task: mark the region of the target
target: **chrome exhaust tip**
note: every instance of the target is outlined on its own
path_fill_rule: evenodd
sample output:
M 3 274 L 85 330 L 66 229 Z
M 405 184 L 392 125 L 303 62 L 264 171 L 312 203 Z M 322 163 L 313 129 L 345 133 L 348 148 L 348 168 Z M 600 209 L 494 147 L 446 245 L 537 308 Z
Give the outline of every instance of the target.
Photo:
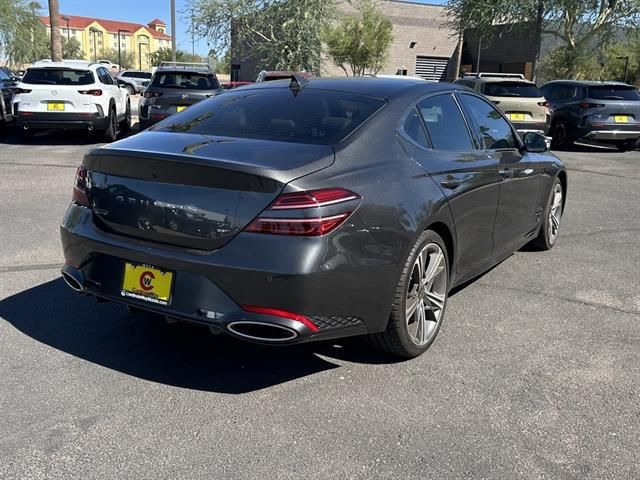
M 290 341 L 295 339 L 299 336 L 298 332 L 291 328 L 277 324 L 271 323 L 248 321 L 234 321 L 227 325 L 227 329 L 233 334 L 244 339 L 260 342 L 277 343 Z
M 94 130 L 94 127 L 91 125 L 88 126 L 88 131 L 91 132 Z
M 28 131 L 30 128 L 28 124 L 24 124 L 23 126 L 23 130 L 26 131 Z
M 79 293 L 85 294 L 85 287 L 84 289 L 85 281 L 84 276 L 81 271 L 69 266 L 70 265 L 65 265 L 61 272 L 61 274 L 66 284 L 73 290 Z

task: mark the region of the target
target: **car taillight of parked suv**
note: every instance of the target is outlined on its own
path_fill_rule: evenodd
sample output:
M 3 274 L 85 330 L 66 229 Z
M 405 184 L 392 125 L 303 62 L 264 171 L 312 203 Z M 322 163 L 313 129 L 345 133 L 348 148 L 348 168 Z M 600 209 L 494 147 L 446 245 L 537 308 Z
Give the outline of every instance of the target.
M 546 83 L 542 89 L 552 108 L 551 131 L 554 147 L 562 149 L 570 148 L 575 141 L 590 141 L 612 145 L 623 151 L 631 150 L 637 147 L 640 140 L 640 95 L 632 86 L 618 82 L 572 81 L 559 80 Z

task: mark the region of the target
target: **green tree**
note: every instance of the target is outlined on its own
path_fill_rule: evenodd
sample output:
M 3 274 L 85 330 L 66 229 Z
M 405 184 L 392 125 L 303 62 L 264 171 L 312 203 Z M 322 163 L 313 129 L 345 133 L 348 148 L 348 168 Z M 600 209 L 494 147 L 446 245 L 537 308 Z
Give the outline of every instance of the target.
M 323 33 L 335 16 L 337 0 L 191 0 L 191 8 L 194 14 L 194 27 L 199 36 L 207 38 L 217 51 L 224 51 L 230 48 L 234 51 L 251 51 L 251 56 L 260 59 L 261 67 L 286 70 L 305 70 L 319 73 L 321 61 Z M 237 44 L 231 45 L 232 37 Z
M 367 73 L 377 74 L 386 62 L 390 45 L 393 39 L 392 24 L 377 8 L 373 0 L 360 0 L 355 4 L 358 14 L 345 16 L 335 25 L 328 29 L 325 40 L 327 45 L 328 54 L 336 65 L 342 69 L 348 77 L 350 71 L 352 76 L 361 76 Z
M 172 62 L 172 53 L 171 48 L 162 48 L 150 54 L 150 61 L 152 66 L 159 66 L 163 62 Z M 176 62 L 187 62 L 206 63 L 206 59 L 205 59 L 199 55 L 194 55 L 183 50 L 178 49 L 176 52 Z
M 27 2 L 23 0 L 0 0 L 0 47 L 10 65 L 20 67 L 25 63 L 29 63 L 41 58 L 46 58 L 50 55 L 47 50 L 49 44 L 47 38 L 46 29 L 38 17 L 38 10 L 42 7 L 36 2 Z
M 121 60 L 120 69 L 131 69 L 136 67 L 136 61 L 135 56 L 133 51 L 129 51 L 121 50 L 120 56 L 117 49 L 104 49 L 100 52 L 98 52 L 98 59 L 103 60 L 107 60 L 114 64 L 119 64 L 120 58 Z
M 541 15 L 542 27 L 541 32 L 551 36 L 560 42 L 560 47 L 551 53 L 555 58 L 545 61 L 556 63 L 566 61 L 565 78 L 577 78 L 588 72 L 591 64 L 587 57 L 611 40 L 622 29 L 631 29 L 640 25 L 640 0 L 518 0 L 448 0 L 447 5 L 451 25 L 458 31 L 462 29 L 472 29 L 489 34 L 495 25 L 511 23 L 516 28 L 536 20 Z M 514 23 L 513 18 L 520 21 Z
M 62 37 L 62 54 L 64 59 L 85 59 L 85 57 L 81 44 L 77 39 L 72 37 L 68 39 L 66 37 Z

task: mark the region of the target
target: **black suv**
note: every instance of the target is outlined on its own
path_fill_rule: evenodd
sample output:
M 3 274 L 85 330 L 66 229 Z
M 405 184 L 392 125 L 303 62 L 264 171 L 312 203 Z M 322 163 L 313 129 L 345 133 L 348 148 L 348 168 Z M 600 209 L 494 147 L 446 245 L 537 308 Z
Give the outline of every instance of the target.
M 140 130 L 142 130 L 174 114 L 182 111 L 191 105 L 222 91 L 219 81 L 208 65 L 203 63 L 192 63 L 164 62 L 157 69 L 148 85 L 143 92 L 139 107 Z
M 632 86 L 618 82 L 575 81 L 560 80 L 547 83 L 541 88 L 550 106 L 552 112 L 550 132 L 553 138 L 553 146 L 557 148 L 570 148 L 576 140 L 585 140 L 614 145 L 623 152 L 637 147 L 640 137 L 640 95 Z
M 10 71 L 4 68 L 0 68 L 0 128 L 6 127 L 13 120 L 12 109 L 12 103 L 13 91 L 16 84 L 16 77 L 12 76 Z

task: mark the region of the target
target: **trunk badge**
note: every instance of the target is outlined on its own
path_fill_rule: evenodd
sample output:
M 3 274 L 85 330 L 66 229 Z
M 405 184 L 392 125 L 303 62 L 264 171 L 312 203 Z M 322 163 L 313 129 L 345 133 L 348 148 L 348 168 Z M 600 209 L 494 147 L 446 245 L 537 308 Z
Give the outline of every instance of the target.
M 182 94 L 181 97 L 183 100 L 187 99 L 188 97 L 188 95 L 186 94 Z

